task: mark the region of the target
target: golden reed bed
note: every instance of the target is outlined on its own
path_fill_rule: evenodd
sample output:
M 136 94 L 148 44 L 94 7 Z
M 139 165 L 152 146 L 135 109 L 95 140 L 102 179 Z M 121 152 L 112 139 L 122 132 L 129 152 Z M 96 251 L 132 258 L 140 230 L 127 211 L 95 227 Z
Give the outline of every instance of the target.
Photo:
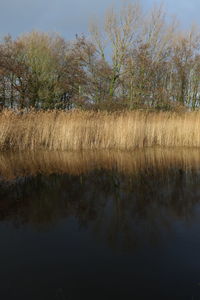
M 74 111 L 70 112 L 56 111 L 41 111 L 37 112 L 33 111 L 25 114 L 17 114 L 8 110 L 6 110 L 0 113 L 0 150 L 77 150 L 131 150 L 138 148 L 157 146 L 166 147 L 200 147 L 200 112 L 175 113 L 167 112 L 159 112 L 161 113 L 140 111 L 113 113 Z
M 0 178 L 6 180 L 11 180 L 21 176 L 34 176 L 39 173 L 48 175 L 53 174 L 62 174 L 67 173 L 75 176 L 85 174 L 93 171 L 102 169 L 110 171 L 114 170 L 125 175 L 137 175 L 141 173 L 151 174 L 159 172 L 159 176 L 167 176 L 168 171 L 173 170 L 177 172 L 183 171 L 186 172 L 198 172 L 200 168 L 200 150 L 196 149 L 188 150 L 184 149 L 180 150 L 164 149 L 150 149 L 135 150 L 131 152 L 111 151 L 83 151 L 78 152 L 56 151 L 22 152 L 0 153 Z

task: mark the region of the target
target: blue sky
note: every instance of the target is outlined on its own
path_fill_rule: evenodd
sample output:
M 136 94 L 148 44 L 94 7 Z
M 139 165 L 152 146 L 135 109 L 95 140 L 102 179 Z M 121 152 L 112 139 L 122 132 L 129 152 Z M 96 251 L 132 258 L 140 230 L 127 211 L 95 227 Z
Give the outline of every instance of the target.
M 88 21 L 91 16 L 95 16 L 102 19 L 105 10 L 113 4 L 118 7 L 124 2 L 120 0 L 46 0 L 0 0 L 0 38 L 8 33 L 15 37 L 23 33 L 33 30 L 38 30 L 50 32 L 53 31 L 61 33 L 64 36 L 69 39 L 73 38 L 76 34 L 87 33 Z M 194 22 L 200 25 L 200 20 L 199 16 L 200 8 L 200 0 L 167 0 L 163 1 L 170 15 L 171 14 L 176 14 L 184 28 Z M 156 2 L 153 0 L 143 0 L 144 7 L 147 7 Z

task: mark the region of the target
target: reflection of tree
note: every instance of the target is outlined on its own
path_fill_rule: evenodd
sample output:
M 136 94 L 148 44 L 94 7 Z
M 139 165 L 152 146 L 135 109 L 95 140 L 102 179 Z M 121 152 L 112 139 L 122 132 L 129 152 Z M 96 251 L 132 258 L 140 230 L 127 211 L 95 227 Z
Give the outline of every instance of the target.
M 11 183 L 1 181 L 0 194 L 0 220 L 6 220 L 13 221 L 19 226 L 24 223 L 29 223 L 35 226 L 48 226 L 62 219 L 73 215 L 78 221 L 81 226 L 86 226 L 90 227 L 98 238 L 106 239 L 110 246 L 115 247 L 125 247 L 128 249 L 145 242 L 157 243 L 161 238 L 163 231 L 170 233 L 171 226 L 174 220 L 181 220 L 190 219 L 193 214 L 194 206 L 198 203 L 199 189 L 198 185 L 200 176 L 197 171 L 190 170 L 186 172 L 181 169 L 173 168 L 164 173 L 153 168 L 147 167 L 137 173 L 126 175 L 115 170 L 95 169 L 89 173 L 80 176 L 67 174 L 59 175 L 54 174 L 47 176 L 40 174 L 34 177 L 29 177 L 19 178 Z

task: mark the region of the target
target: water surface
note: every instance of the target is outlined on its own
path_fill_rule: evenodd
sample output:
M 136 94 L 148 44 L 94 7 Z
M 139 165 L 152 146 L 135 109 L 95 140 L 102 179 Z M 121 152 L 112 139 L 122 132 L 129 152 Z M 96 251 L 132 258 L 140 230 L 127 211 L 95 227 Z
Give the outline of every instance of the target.
M 71 153 L 9 153 L 0 155 L 0 237 L 1 241 L 0 252 L 0 299 L 42 300 L 47 299 L 194 299 L 200 299 L 200 152 L 196 150 L 164 150 L 158 149 L 126 153 L 95 152 Z

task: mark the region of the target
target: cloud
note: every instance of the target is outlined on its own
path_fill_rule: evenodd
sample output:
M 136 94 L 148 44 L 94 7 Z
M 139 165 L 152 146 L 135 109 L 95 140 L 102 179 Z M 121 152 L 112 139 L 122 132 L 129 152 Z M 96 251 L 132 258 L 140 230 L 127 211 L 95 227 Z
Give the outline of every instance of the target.
M 55 0 L 0 0 L 0 37 L 8 33 L 14 36 L 20 35 L 22 33 L 35 29 L 47 31 L 58 31 L 66 37 L 70 38 L 77 33 L 87 32 L 88 22 L 90 16 L 95 15 L 102 19 L 105 9 L 111 5 L 112 3 L 118 6 L 124 1 L 118 0 Z M 183 26 L 187 26 L 194 21 L 200 24 L 198 13 L 200 9 L 200 0 L 166 0 L 165 5 L 169 12 L 178 16 Z M 142 0 L 145 6 L 152 4 L 155 0 Z
M 42 16 L 45 10 L 45 2 L 47 1 L 33 0 L 35 1 L 29 0 L 0 0 L 0 35 L 4 35 L 8 33 L 15 35 L 24 32 L 28 31 L 29 29 L 34 27 L 39 19 L 43 17 Z
M 168 1 L 164 1 L 166 7 L 169 12 L 176 15 L 180 21 L 182 26 L 184 27 L 188 27 L 190 25 L 195 22 L 195 23 L 200 24 L 199 18 L 200 2 L 199 0 L 166 0 Z

